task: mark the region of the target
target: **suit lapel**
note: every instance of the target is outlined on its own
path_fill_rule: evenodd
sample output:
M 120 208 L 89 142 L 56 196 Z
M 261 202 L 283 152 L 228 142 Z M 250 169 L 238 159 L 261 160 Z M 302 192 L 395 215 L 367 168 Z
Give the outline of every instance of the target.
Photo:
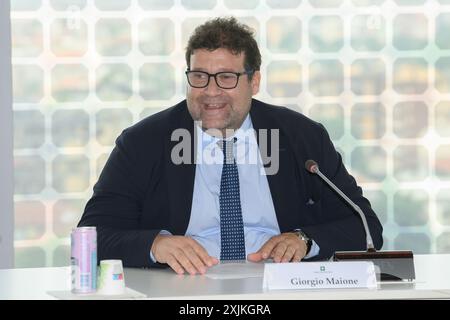
M 196 140 L 194 133 L 194 123 L 188 111 L 185 100 L 178 106 L 171 120 L 171 124 L 168 136 L 166 139 L 165 161 L 167 170 L 167 175 L 168 193 L 170 213 L 170 230 L 173 234 L 184 235 L 189 223 L 192 205 L 193 192 L 195 176 L 195 164 L 194 160 L 196 156 L 195 148 Z M 187 145 L 190 145 L 190 163 L 175 164 L 171 158 L 171 154 L 174 147 L 182 141 L 181 139 L 176 141 L 171 141 L 171 134 L 178 129 L 182 129 L 186 133 L 189 140 Z
M 266 175 L 268 182 L 276 214 L 281 233 L 282 232 L 288 231 L 299 226 L 300 221 L 298 195 L 297 191 L 298 187 L 296 183 L 295 163 L 291 148 L 287 137 L 284 132 L 274 118 L 269 115 L 265 109 L 267 107 L 257 100 L 253 100 L 250 113 L 253 126 L 256 131 L 258 144 L 261 148 L 260 138 L 258 133 L 260 129 L 268 129 L 267 138 L 271 137 L 270 131 L 274 129 L 279 129 L 279 166 L 277 174 Z M 268 149 L 267 155 L 271 155 L 278 150 L 272 150 L 270 141 L 267 145 Z

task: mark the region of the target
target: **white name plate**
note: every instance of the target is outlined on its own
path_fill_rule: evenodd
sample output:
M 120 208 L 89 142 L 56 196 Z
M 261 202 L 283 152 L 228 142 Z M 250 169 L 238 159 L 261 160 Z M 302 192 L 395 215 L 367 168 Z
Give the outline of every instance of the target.
M 270 290 L 279 289 L 310 289 L 351 288 L 357 288 L 376 289 L 377 285 L 375 269 L 373 262 L 363 261 L 343 261 L 339 262 L 310 262 L 288 263 L 266 263 L 264 269 L 263 288 Z

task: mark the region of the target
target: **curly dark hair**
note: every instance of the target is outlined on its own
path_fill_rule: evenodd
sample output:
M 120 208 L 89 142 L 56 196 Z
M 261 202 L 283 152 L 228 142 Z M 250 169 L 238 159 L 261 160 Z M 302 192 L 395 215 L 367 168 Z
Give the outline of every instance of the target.
M 261 55 L 256 41 L 253 36 L 253 32 L 251 28 L 244 24 L 240 23 L 233 17 L 227 18 L 217 18 L 209 20 L 195 29 L 188 42 L 185 55 L 187 65 L 190 69 L 190 58 L 195 49 L 206 49 L 212 51 L 221 48 L 225 48 L 229 50 L 234 54 L 239 54 L 243 52 L 245 53 L 244 67 L 246 71 L 259 71 L 261 64 Z

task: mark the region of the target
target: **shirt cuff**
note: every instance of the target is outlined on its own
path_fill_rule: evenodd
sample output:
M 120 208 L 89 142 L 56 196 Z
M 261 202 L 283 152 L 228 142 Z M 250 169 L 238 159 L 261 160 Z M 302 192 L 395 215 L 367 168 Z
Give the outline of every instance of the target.
M 169 231 L 165 230 L 161 230 L 159 233 L 159 235 L 172 235 Z M 150 249 L 150 258 L 153 263 L 157 263 L 157 262 L 152 252 L 151 251 Z
M 318 255 L 320 250 L 320 248 L 317 243 L 313 240 L 312 241 L 311 248 L 309 252 L 304 258 L 305 259 L 309 259 Z

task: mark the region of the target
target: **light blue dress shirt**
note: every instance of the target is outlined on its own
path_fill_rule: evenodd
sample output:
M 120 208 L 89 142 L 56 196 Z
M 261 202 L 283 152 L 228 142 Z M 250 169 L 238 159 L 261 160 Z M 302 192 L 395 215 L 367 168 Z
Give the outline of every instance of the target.
M 237 138 L 234 152 L 239 174 L 240 196 L 244 227 L 246 254 L 257 252 L 272 236 L 279 235 L 280 231 L 276 216 L 271 194 L 263 166 L 250 115 L 247 116 L 242 125 L 230 139 Z M 221 246 L 220 233 L 220 211 L 219 198 L 221 177 L 223 162 L 223 153 L 217 143 L 220 139 L 210 135 L 196 124 L 197 136 L 197 159 L 190 221 L 185 235 L 194 239 L 204 247 L 209 255 L 219 259 Z M 319 246 L 314 241 L 309 253 L 305 258 L 311 258 L 319 253 Z M 160 234 L 170 234 L 164 229 Z M 151 253 L 152 261 L 156 260 Z
M 273 236 L 279 234 L 280 232 L 267 179 L 260 171 L 262 167 L 258 146 L 250 118 L 248 114 L 241 127 L 229 139 L 238 138 L 234 145 L 234 152 L 239 174 L 240 197 L 244 227 L 246 254 L 253 253 L 259 250 L 262 245 Z M 223 164 L 223 153 L 217 143 L 220 139 L 209 135 L 197 127 L 197 160 L 190 222 L 185 235 L 190 236 L 201 244 L 211 256 L 219 258 L 221 245 L 220 236 L 220 210 L 219 199 L 221 176 Z

